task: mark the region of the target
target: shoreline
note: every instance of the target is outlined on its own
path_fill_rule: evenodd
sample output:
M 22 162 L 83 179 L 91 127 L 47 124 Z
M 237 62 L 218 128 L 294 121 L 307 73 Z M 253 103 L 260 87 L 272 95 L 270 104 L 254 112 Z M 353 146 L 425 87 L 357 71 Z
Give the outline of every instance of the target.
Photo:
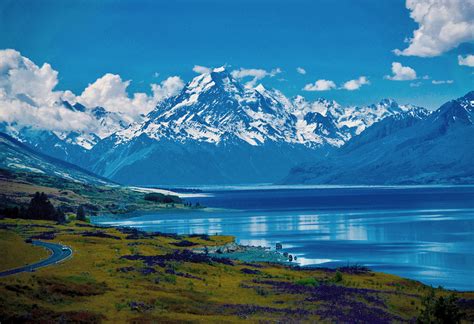
M 318 269 L 330 271 L 336 271 L 341 268 L 352 269 L 365 269 L 362 271 L 375 272 L 383 274 L 396 276 L 407 280 L 411 280 L 429 286 L 433 286 L 418 279 L 413 279 L 388 272 L 371 270 L 370 266 L 365 266 L 357 263 L 340 266 L 324 266 L 324 264 L 302 264 L 298 263 L 299 257 L 285 252 L 280 252 L 276 249 L 273 250 L 271 247 L 262 246 L 244 245 L 236 242 L 237 237 L 233 235 L 224 235 L 232 238 L 232 242 L 221 245 L 213 246 L 207 246 L 195 248 L 189 247 L 191 251 L 196 254 L 204 254 L 214 258 L 229 259 L 249 263 L 261 263 L 278 264 L 292 268 L 307 269 Z M 156 233 L 183 236 L 189 236 L 185 234 L 181 234 L 164 232 L 148 232 L 132 226 L 122 225 L 119 226 L 91 223 L 95 226 L 107 228 L 129 228 L 141 232 L 151 234 Z M 446 288 L 442 286 L 445 290 L 456 292 L 474 293 L 474 290 L 466 289 Z M 214 234 L 191 234 L 194 235 L 204 235 L 215 236 Z M 289 261 L 289 255 L 292 255 L 292 261 Z M 206 254 L 206 247 L 208 250 Z
M 269 247 L 245 245 L 235 243 L 236 237 L 232 236 L 234 240 L 232 243 L 228 243 L 220 246 L 205 247 L 192 249 L 193 252 L 199 254 L 205 254 L 213 257 L 222 258 L 226 258 L 248 262 L 262 262 L 277 263 L 287 265 L 299 265 L 291 262 L 296 259 L 286 252 L 281 253 Z
M 234 191 L 257 190 L 292 190 L 315 189 L 392 189 L 441 188 L 470 188 L 474 187 L 474 184 L 453 184 L 447 183 L 445 184 L 414 184 L 410 185 L 406 184 L 400 184 L 386 185 L 382 184 L 376 185 L 326 184 L 247 184 L 225 185 L 202 185 L 176 186 L 177 189 L 196 189 L 204 191 L 193 194 L 187 198 L 196 197 L 210 197 L 213 195 L 205 191 L 223 191 L 230 190 Z M 173 186 L 168 185 L 153 185 L 153 188 L 136 186 L 128 186 L 131 188 L 135 188 L 143 190 L 149 190 L 168 191 L 181 197 L 181 195 L 186 195 L 187 193 L 173 192 Z M 161 187 L 166 187 L 171 189 L 157 189 Z
M 420 282 L 354 265 L 336 268 L 317 268 L 301 267 L 281 257 L 284 250 L 237 244 L 234 236 L 196 234 L 180 235 L 165 233 L 152 233 L 129 227 L 99 226 L 77 221 L 64 224 L 47 221 L 5 219 L 0 222 L 1 230 L 15 236 L 19 242 L 9 251 L 15 256 L 17 248 L 33 249 L 25 240 L 32 238 L 68 246 L 74 250 L 75 257 L 35 272 L 0 278 L 0 289 L 3 305 L 0 318 L 20 321 L 34 306 L 35 316 L 44 320 L 85 318 L 92 322 L 138 322 L 148 320 L 165 323 L 170 318 L 183 322 L 197 320 L 200 315 L 213 322 L 250 320 L 254 321 L 290 319 L 313 322 L 369 322 L 410 322 L 419 317 L 425 296 L 434 296 L 436 301 L 451 295 L 468 322 L 474 320 L 474 292 L 455 291 L 441 288 L 434 289 Z M 255 260 L 256 253 L 264 256 L 262 260 Z M 3 248 L 7 242 L 0 240 Z M 252 259 L 238 258 L 243 255 Z

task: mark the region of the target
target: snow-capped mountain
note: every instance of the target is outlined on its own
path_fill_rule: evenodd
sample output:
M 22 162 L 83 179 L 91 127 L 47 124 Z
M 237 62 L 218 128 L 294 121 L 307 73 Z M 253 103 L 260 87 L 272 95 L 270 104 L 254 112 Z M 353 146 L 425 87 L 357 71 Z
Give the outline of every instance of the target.
M 49 156 L 32 149 L 28 146 L 16 140 L 12 137 L 6 134 L 0 132 L 0 169 L 16 172 L 25 172 L 33 174 L 44 175 L 50 176 L 56 178 L 64 179 L 82 183 L 101 185 L 112 185 L 113 183 L 106 179 L 96 175 L 75 165 Z
M 35 127 L 13 123 L 9 124 L 4 122 L 0 124 L 0 132 L 5 133 L 39 151 L 60 159 L 70 162 L 80 164 L 87 152 L 101 140 L 120 130 L 124 129 L 129 126 L 120 114 L 108 111 L 101 107 L 88 108 L 78 103 L 72 104 L 64 100 L 61 104 L 68 109 L 75 111 L 88 112 L 93 118 L 96 124 L 93 132 L 80 131 L 54 131 L 39 129 Z
M 200 75 L 187 84 L 179 94 L 162 102 L 140 122 L 118 131 L 91 148 L 87 165 L 92 165 L 93 171 L 118 181 L 145 184 L 165 184 L 271 182 L 276 180 L 293 166 L 312 159 L 332 148 L 341 146 L 351 138 L 387 116 L 413 114 L 427 115 L 425 109 L 399 105 L 391 100 L 384 100 L 378 104 L 365 107 L 343 107 L 335 102 L 322 99 L 310 103 L 301 97 L 288 99 L 280 91 L 267 89 L 261 85 L 254 88 L 247 88 L 233 78 L 225 68 L 221 67 Z
M 251 145 L 260 145 L 268 141 L 276 141 L 291 142 L 293 122 L 291 112 L 287 107 L 290 103 L 280 93 L 268 91 L 261 86 L 254 89 L 248 89 L 232 78 L 225 68 L 218 68 L 209 73 L 203 74 L 193 79 L 183 90 L 180 94 L 165 101 L 147 116 L 146 121 L 135 125 L 116 134 L 120 141 L 125 142 L 145 133 L 150 138 L 158 140 L 165 138 L 183 142 L 194 140 L 210 143 L 219 144 L 231 140 L 243 141 Z
M 423 183 L 427 184 L 454 183 L 474 183 L 474 143 L 472 139 L 474 135 L 474 90 L 459 99 L 448 102 L 431 114 L 424 117 L 420 115 L 418 110 L 411 110 L 403 116 L 399 114 L 391 116 L 382 120 L 351 140 L 339 150 L 334 151 L 323 159 L 316 159 L 310 163 L 304 164 L 294 168 L 283 182 L 290 183 L 335 184 L 402 184 Z
M 307 102 L 301 95 L 290 100 L 277 90 L 268 90 L 262 85 L 252 88 L 246 88 L 232 77 L 225 68 L 221 67 L 193 79 L 180 94 L 163 102 L 145 118 L 145 122 L 135 124 L 115 134 L 117 144 L 127 142 L 144 134 L 152 139 L 159 140 L 165 138 L 180 142 L 197 141 L 219 144 L 231 140 L 243 141 L 250 145 L 257 146 L 270 142 L 281 142 L 311 146 L 320 146 L 326 144 L 333 146 L 340 146 L 353 136 L 359 134 L 374 123 L 388 116 L 407 112 L 415 108 L 408 106 L 402 106 L 391 100 L 386 99 L 375 105 L 364 107 L 343 107 L 334 101 L 319 99 L 314 102 Z

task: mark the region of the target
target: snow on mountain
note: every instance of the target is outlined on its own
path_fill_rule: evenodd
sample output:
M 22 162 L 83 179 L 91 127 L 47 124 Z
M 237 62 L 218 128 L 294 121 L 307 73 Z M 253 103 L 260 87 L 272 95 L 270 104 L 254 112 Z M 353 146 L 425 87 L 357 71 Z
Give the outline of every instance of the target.
M 131 183 L 205 183 L 211 181 L 215 183 L 268 182 L 276 181 L 291 168 L 303 162 L 309 162 L 331 149 L 341 147 L 351 139 L 360 136 L 367 129 L 390 116 L 404 117 L 426 111 L 421 108 L 399 105 L 393 100 L 386 99 L 375 105 L 344 107 L 334 101 L 319 99 L 311 102 L 300 96 L 289 99 L 278 90 L 266 88 L 261 84 L 253 88 L 246 87 L 234 78 L 223 66 L 194 77 L 176 96 L 168 97 L 159 103 L 156 108 L 133 124 L 129 124 L 126 118 L 119 113 L 103 107 L 86 107 L 77 102 L 64 101 L 59 104 L 71 110 L 88 113 L 94 122 L 88 131 L 51 131 L 13 124 L 0 125 L 0 130 L 49 155 L 83 166 L 97 173 L 115 180 Z
M 76 131 L 55 131 L 45 130 L 25 125 L 20 125 L 16 123 L 0 123 L 0 131 L 38 150 L 51 156 L 65 160 L 70 162 L 79 163 L 87 153 L 91 149 L 102 139 L 107 137 L 116 132 L 129 126 L 124 120 L 120 114 L 114 112 L 110 112 L 101 107 L 88 108 L 78 103 L 72 104 L 64 100 L 61 104 L 66 108 L 75 111 L 87 112 L 92 116 L 96 123 L 94 128 L 96 132 Z
M 118 181 L 143 184 L 150 183 L 185 184 L 270 182 L 277 180 L 292 167 L 303 162 L 308 162 L 331 148 L 340 147 L 350 139 L 387 116 L 402 115 L 416 108 L 408 106 L 401 106 L 390 100 L 385 100 L 378 104 L 365 107 L 343 107 L 336 102 L 322 99 L 310 103 L 302 97 L 288 99 L 279 91 L 259 85 L 254 88 L 249 88 L 236 81 L 226 69 L 222 67 L 197 76 L 183 88 L 179 94 L 162 102 L 140 122 L 131 125 L 102 140 L 91 149 L 87 163 L 93 171 Z
M 374 123 L 388 116 L 411 110 L 412 106 L 401 106 L 392 100 L 384 100 L 378 104 L 365 107 L 343 107 L 334 101 L 319 99 L 313 102 L 308 102 L 300 95 L 290 100 L 277 90 L 268 90 L 261 84 L 254 88 L 246 88 L 232 77 L 225 68 L 221 67 L 200 75 L 193 79 L 177 96 L 167 99 L 146 117 L 144 122 L 135 124 L 116 133 L 117 144 L 127 142 L 144 134 L 153 139 L 158 140 L 165 138 L 181 142 L 192 140 L 218 144 L 228 141 L 243 141 L 250 145 L 256 146 L 263 145 L 267 142 L 283 142 L 293 144 L 303 144 L 310 147 L 319 147 L 327 144 L 338 147 L 342 145 L 353 136 L 359 134 Z
M 166 100 L 147 116 L 144 123 L 136 124 L 128 129 L 117 133 L 121 141 L 128 141 L 137 136 L 144 134 L 156 140 L 167 138 L 182 142 L 194 140 L 218 144 L 231 139 L 243 141 L 251 145 L 262 145 L 266 140 L 279 141 L 290 141 L 292 127 L 291 114 L 287 107 L 290 103 L 282 94 L 276 91 L 268 91 L 261 85 L 254 89 L 246 88 L 238 82 L 223 68 L 218 68 L 209 73 L 205 73 L 193 79 L 183 90 L 179 95 Z
M 28 172 L 56 177 L 82 183 L 102 185 L 111 185 L 113 183 L 106 179 L 92 173 L 77 166 L 49 156 L 41 153 L 20 142 L 8 135 L 0 132 L 0 168 L 6 170 L 17 172 Z
M 401 113 L 390 116 L 375 124 L 359 135 L 355 137 L 338 150 L 332 151 L 329 155 L 298 166 L 292 170 L 283 182 L 290 183 L 333 184 L 431 184 L 454 183 L 472 183 L 474 179 L 474 143 L 472 139 L 474 135 L 474 91 L 458 99 L 450 101 L 443 105 L 436 111 L 430 114 L 422 109 L 406 109 Z

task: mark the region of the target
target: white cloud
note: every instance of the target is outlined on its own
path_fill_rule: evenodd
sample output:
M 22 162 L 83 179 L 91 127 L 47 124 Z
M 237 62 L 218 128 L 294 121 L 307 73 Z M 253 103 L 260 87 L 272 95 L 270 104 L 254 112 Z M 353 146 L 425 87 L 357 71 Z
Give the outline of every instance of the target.
M 408 85 L 411 87 L 420 87 L 422 84 L 422 82 L 418 82 L 420 81 L 416 82 L 412 82 Z
M 37 104 L 42 104 L 51 102 L 59 98 L 60 93 L 53 93 L 54 88 L 58 82 L 57 78 L 58 74 L 50 65 L 46 63 L 39 67 L 27 58 L 22 56 L 19 52 L 11 49 L 0 50 L 0 85 L 9 95 L 14 96 L 20 95 L 26 96 Z
M 303 89 L 305 91 L 326 91 L 331 90 L 336 88 L 336 84 L 333 81 L 329 80 L 322 79 L 318 80 L 313 83 L 306 84 Z
M 119 75 L 107 73 L 88 86 L 76 100 L 87 107 L 94 107 L 99 106 L 103 107 L 108 111 L 121 113 L 129 123 L 139 119 L 140 115 L 148 111 L 153 107 L 148 107 L 146 95 L 139 94 L 135 94 L 133 98 L 129 98 L 127 90 L 131 80 L 123 81 Z
M 277 67 L 277 68 L 271 70 L 269 74 L 270 77 L 273 77 L 283 72 L 281 69 L 282 68 Z
M 447 84 L 451 84 L 455 82 L 452 80 L 432 80 L 432 84 L 436 85 Z
M 418 25 L 418 29 L 415 30 L 412 37 L 405 42 L 410 43 L 405 50 L 394 49 L 395 54 L 409 56 L 430 57 L 437 56 L 456 47 L 463 42 L 468 42 L 474 39 L 474 1 L 470 0 L 406 0 L 406 7 L 411 11 L 410 16 Z
M 163 81 L 162 81 L 160 85 L 156 84 L 151 85 L 154 101 L 158 102 L 168 97 L 174 96 L 180 92 L 183 88 L 185 84 L 181 78 L 177 76 L 172 76 Z
M 304 75 L 306 74 L 306 70 L 305 69 L 301 67 L 297 67 L 296 69 L 297 73 Z
M 327 80 L 323 79 L 318 80 L 313 83 L 306 84 L 303 89 L 305 91 L 327 91 L 335 89 L 338 89 L 352 91 L 360 89 L 364 85 L 370 84 L 370 81 L 365 76 L 361 76 L 357 79 L 355 79 L 344 82 L 339 88 L 337 88 L 335 82 L 331 80 Z
M 124 118 L 126 122 L 130 123 L 141 119 L 141 115 L 146 114 L 152 110 L 158 102 L 165 98 L 177 93 L 184 87 L 184 83 L 178 76 L 170 77 L 159 84 L 152 84 L 151 87 L 153 94 L 151 97 L 144 93 L 134 93 L 131 98 L 127 92 L 127 89 L 131 82 L 131 80 L 123 81 L 119 75 L 107 73 L 88 86 L 76 100 L 87 107 L 93 107 L 100 106 L 111 112 L 120 113 Z
M 22 56 L 18 51 L 8 49 L 0 51 L 0 121 L 10 123 L 17 123 L 24 126 L 31 126 L 36 128 L 52 130 L 87 130 L 96 126 L 92 117 L 85 113 L 68 109 L 61 104 L 64 97 L 75 97 L 70 91 L 53 91 L 58 82 L 58 72 L 53 69 L 47 62 L 40 67 L 27 58 Z
M 344 89 L 350 91 L 358 90 L 361 86 L 370 84 L 369 80 L 364 76 L 362 76 L 357 79 L 351 80 L 350 80 L 344 83 L 342 87 Z
M 267 71 L 263 69 L 248 69 L 242 68 L 238 70 L 233 70 L 231 73 L 232 77 L 233 77 L 240 80 L 246 78 L 250 77 L 253 79 L 245 84 L 245 86 L 249 88 L 251 88 L 255 86 L 258 81 L 266 77 L 273 77 L 283 72 L 280 68 L 272 69 L 271 71 Z
M 392 71 L 393 75 L 391 76 L 387 75 L 386 74 L 385 79 L 397 81 L 401 81 L 414 80 L 417 78 L 416 71 L 412 68 L 407 66 L 403 66 L 401 63 L 397 62 L 393 62 L 392 65 Z
M 458 57 L 458 64 L 462 66 L 465 66 L 474 67 L 474 55 L 469 54 L 464 57 L 460 55 Z
M 88 110 L 82 112 L 69 109 L 61 102 L 66 101 L 72 104 L 79 102 L 89 108 L 101 106 L 108 111 L 118 113 L 125 122 L 129 123 L 141 119 L 141 114 L 145 114 L 154 108 L 158 102 L 179 92 L 185 84 L 179 77 L 172 76 L 158 84 L 151 85 L 153 95 L 150 96 L 144 93 L 135 93 L 130 98 L 126 90 L 131 81 L 123 81 L 119 75 L 107 74 L 92 83 L 78 96 L 68 90 L 64 91 L 55 91 L 54 89 L 58 83 L 58 73 L 47 62 L 40 67 L 16 51 L 10 50 L 0 50 L 0 122 L 17 123 L 22 126 L 30 126 L 44 130 L 97 132 L 100 126 Z
M 210 68 L 198 65 L 196 65 L 193 67 L 193 71 L 196 73 L 201 74 L 205 73 L 209 73 L 213 70 Z

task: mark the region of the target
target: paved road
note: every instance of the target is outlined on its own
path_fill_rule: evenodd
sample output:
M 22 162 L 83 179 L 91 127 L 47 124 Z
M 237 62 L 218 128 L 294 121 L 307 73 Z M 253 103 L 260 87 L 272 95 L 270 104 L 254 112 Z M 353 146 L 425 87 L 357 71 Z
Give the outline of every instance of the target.
M 52 253 L 47 259 L 31 264 L 21 267 L 1 272 L 0 273 L 0 277 L 3 277 L 23 272 L 30 272 L 36 269 L 43 267 L 61 262 L 68 258 L 73 254 L 71 248 L 67 247 L 63 251 L 63 245 L 52 243 L 40 241 L 32 241 L 32 244 L 36 246 L 41 246 L 51 251 Z

